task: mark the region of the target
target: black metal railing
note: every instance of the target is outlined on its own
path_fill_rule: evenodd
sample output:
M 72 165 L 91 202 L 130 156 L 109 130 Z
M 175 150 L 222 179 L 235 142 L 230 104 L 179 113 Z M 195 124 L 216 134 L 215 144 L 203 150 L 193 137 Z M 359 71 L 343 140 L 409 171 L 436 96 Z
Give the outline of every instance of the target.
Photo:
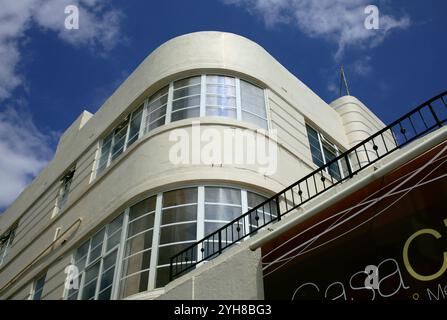
M 271 223 L 281 220 L 281 217 L 290 212 L 324 192 L 352 177 L 360 171 L 393 152 L 397 149 L 434 130 L 443 126 L 447 120 L 447 91 L 422 104 L 381 130 L 361 142 L 324 165 L 258 205 L 234 220 L 173 256 L 170 260 L 170 281 L 194 268 L 200 263 L 218 256 L 226 249 L 236 243 L 254 234 Z

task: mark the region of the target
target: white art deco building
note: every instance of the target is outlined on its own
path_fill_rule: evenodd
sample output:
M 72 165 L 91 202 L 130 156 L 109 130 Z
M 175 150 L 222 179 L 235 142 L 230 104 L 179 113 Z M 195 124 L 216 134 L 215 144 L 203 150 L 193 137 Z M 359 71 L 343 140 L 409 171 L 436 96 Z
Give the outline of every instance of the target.
M 226 251 L 225 255 L 209 262 L 199 264 L 194 271 L 170 283 L 170 258 L 174 255 L 333 159 L 385 126 L 362 102 L 352 96 L 344 96 L 328 104 L 286 69 L 259 45 L 241 36 L 220 32 L 199 32 L 181 36 L 166 42 L 149 55 L 110 97 L 94 115 L 85 110 L 62 135 L 53 160 L 0 217 L 0 299 L 75 299 L 234 298 L 262 299 L 264 295 L 258 278 L 259 249 L 248 248 L 249 242 L 263 236 L 263 232 Z M 201 132 L 211 129 L 224 135 L 224 131 L 264 132 L 255 138 L 274 141 L 277 145 L 275 170 L 268 174 L 259 170 L 262 165 L 255 163 L 207 163 L 197 162 L 172 163 L 169 152 L 175 143 L 170 136 L 174 129 L 183 129 L 191 138 L 195 135 L 192 123 L 200 123 Z M 339 161 L 327 170 L 328 179 L 340 179 L 347 174 L 346 163 Z M 79 269 L 79 286 L 65 286 L 67 266 L 74 264 Z M 225 259 L 240 250 L 247 242 L 234 270 L 226 270 Z M 218 278 L 222 272 L 237 275 L 232 280 Z M 195 290 L 187 283 L 196 276 Z M 275 212 L 271 209 L 266 215 L 274 218 Z M 218 284 L 221 290 L 212 289 Z

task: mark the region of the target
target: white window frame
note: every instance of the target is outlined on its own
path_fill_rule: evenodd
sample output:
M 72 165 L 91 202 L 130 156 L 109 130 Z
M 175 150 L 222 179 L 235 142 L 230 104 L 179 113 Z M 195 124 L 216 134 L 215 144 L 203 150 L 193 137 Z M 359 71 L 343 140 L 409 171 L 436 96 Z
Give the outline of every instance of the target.
M 47 276 L 47 272 L 45 270 L 45 272 L 40 274 L 38 277 L 34 278 L 32 285 L 31 290 L 29 297 L 29 300 L 42 300 L 42 296 L 46 281 Z M 39 289 L 40 291 L 40 295 L 39 299 L 35 299 L 36 292 L 36 288 L 37 284 L 43 277 L 43 284 L 41 289 Z
M 68 169 L 59 182 L 59 183 L 55 206 L 51 217 L 52 220 L 55 217 L 63 210 L 67 203 L 69 199 L 69 195 L 72 189 L 74 179 L 76 171 L 76 166 L 72 166 L 69 170 Z M 67 181 L 66 179 L 67 175 L 71 175 L 71 176 Z M 68 188 L 67 186 L 68 183 Z
M 2 266 L 8 255 L 8 251 L 9 251 L 12 245 L 13 241 L 15 237 L 16 227 L 13 227 L 3 234 L 7 236 L 7 240 L 1 245 L 0 250 L 0 266 Z

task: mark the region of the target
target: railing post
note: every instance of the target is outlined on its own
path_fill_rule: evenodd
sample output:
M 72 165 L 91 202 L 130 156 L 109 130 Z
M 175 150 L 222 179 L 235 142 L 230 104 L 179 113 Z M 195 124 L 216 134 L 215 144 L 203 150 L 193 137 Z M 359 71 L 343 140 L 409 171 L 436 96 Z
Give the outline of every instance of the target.
M 436 122 L 439 127 L 442 127 L 442 124 L 432 107 L 431 103 L 428 104 L 428 105 L 431 112 Z
M 276 197 L 276 201 L 277 215 L 277 220 L 280 221 L 281 219 L 280 206 L 279 201 L 279 197 L 280 196 Z
M 346 154 L 344 158 L 348 170 L 349 178 L 352 178 L 353 175 L 351 166 L 349 161 L 348 154 Z
M 222 252 L 222 240 L 221 233 L 222 229 L 219 229 L 218 236 L 218 248 L 219 256 Z

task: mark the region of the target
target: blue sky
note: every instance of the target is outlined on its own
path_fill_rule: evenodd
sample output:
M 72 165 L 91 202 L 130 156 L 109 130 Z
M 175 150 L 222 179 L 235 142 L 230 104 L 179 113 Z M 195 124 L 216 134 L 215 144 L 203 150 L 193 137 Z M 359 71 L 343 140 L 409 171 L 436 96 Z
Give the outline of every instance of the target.
M 359 98 L 385 122 L 389 122 L 425 100 L 447 89 L 446 33 L 447 29 L 447 2 L 443 0 L 384 0 L 380 1 L 352 0 L 165 0 L 161 1 L 125 0 L 0 0 L 0 152 L 4 155 L 0 161 L 0 212 L 11 203 L 19 193 L 53 156 L 58 137 L 77 117 L 85 109 L 95 113 L 101 105 L 150 52 L 169 39 L 182 34 L 205 30 L 216 30 L 237 33 L 258 43 L 328 103 L 337 98 L 339 66 L 344 63 L 352 95 Z M 67 31 L 64 27 L 64 6 L 75 3 L 80 9 L 80 29 Z M 362 24 L 366 16 L 362 10 L 369 4 L 375 4 L 379 10 L 379 30 L 366 30 Z

